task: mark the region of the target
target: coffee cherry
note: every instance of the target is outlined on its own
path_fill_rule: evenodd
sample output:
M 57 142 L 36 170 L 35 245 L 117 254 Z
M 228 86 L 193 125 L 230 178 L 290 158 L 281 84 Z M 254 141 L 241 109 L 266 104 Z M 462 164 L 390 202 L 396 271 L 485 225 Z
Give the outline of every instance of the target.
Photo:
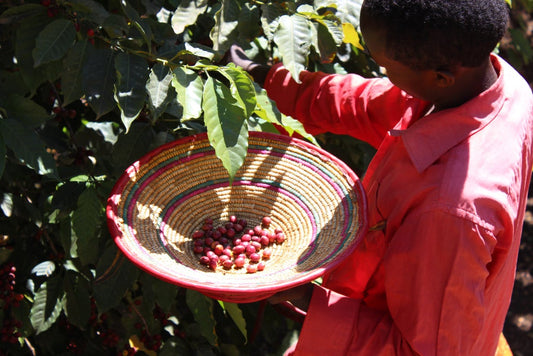
M 270 259 L 270 258 L 272 254 L 272 250 L 269 248 L 267 248 L 262 251 L 262 258 L 266 260 L 266 259 Z
M 266 265 L 265 262 L 261 261 L 257 264 L 257 271 L 262 271 L 264 270 Z
M 245 247 L 242 245 L 236 245 L 238 246 L 234 246 L 232 251 L 234 251 L 232 252 L 236 255 L 242 254 L 245 250 Z
M 256 252 L 251 254 L 250 255 L 249 257 L 251 262 L 259 262 L 261 259 L 261 255 Z
M 266 216 L 262 218 L 262 225 L 266 228 L 268 228 L 270 226 L 271 222 L 271 218 L 267 216 Z
M 237 257 L 234 261 L 235 267 L 237 268 L 241 268 L 245 266 L 246 261 L 244 257 Z
M 227 269 L 231 269 L 233 267 L 234 263 L 232 260 L 228 259 L 223 262 L 223 268 Z

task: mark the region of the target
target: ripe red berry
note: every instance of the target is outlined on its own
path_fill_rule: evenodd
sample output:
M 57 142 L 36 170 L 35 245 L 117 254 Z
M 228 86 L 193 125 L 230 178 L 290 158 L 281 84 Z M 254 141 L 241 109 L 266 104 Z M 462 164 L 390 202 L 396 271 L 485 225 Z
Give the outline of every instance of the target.
M 247 273 L 253 273 L 257 272 L 257 265 L 253 264 L 248 264 L 250 265 L 247 265 L 246 269 Z
M 272 250 L 270 248 L 266 248 L 262 251 L 262 255 L 263 259 L 268 259 L 270 258 L 272 254 Z
M 252 245 L 247 245 L 245 250 L 247 255 L 249 256 L 250 255 L 256 252 L 256 248 Z
M 259 225 L 258 225 L 253 228 L 254 234 L 258 235 L 259 236 L 261 235 L 263 230 L 261 226 Z
M 232 251 L 235 255 L 239 255 L 243 253 L 245 251 L 245 247 L 242 245 L 236 245 L 238 246 L 234 246 Z
M 258 271 L 262 271 L 264 270 L 266 265 L 265 262 L 262 261 L 257 264 L 257 269 Z
M 260 241 L 261 245 L 264 246 L 268 246 L 270 244 L 270 240 L 269 237 L 265 236 L 261 236 Z
M 203 237 L 205 235 L 205 231 L 203 230 L 196 230 L 192 235 L 192 237 L 193 239 L 197 239 Z
M 267 216 L 266 216 L 262 218 L 262 225 L 267 228 L 270 226 L 271 222 L 271 218 Z
M 261 259 L 261 255 L 257 253 L 252 253 L 251 255 L 250 253 L 249 259 L 250 257 L 250 261 L 255 262 L 259 262 Z
M 234 260 L 234 264 L 236 268 L 241 268 L 245 266 L 246 261 L 244 257 L 238 257 Z

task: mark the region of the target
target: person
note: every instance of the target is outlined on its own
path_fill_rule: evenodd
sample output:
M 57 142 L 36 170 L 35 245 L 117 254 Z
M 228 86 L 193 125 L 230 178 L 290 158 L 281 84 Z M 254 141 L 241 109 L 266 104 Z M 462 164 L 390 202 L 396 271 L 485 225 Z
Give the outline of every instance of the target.
M 231 48 L 230 59 L 245 69 L 262 84 L 281 112 L 298 119 L 311 135 L 326 132 L 349 135 L 372 144 L 377 150 L 362 179 L 368 202 L 369 231 L 351 255 L 323 278 L 322 284 L 306 284 L 274 295 L 268 300 L 273 304 L 287 300 L 307 313 L 297 342 L 286 354 L 309 356 L 316 355 L 477 355 L 495 355 L 511 298 L 520 239 L 532 169 L 533 95 L 526 81 L 507 63 L 493 52 L 506 30 L 509 10 L 504 0 L 365 0 L 361 7 L 360 24 L 362 36 L 371 56 L 386 72 L 386 78 L 364 78 L 355 74 L 342 75 L 303 71 L 297 83 L 280 63 L 271 67 L 250 61 L 238 47 Z

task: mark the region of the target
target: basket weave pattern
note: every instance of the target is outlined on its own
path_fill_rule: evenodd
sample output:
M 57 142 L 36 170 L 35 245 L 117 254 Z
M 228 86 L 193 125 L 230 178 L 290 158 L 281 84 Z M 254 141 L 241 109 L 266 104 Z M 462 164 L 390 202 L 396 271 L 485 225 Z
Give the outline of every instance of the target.
M 213 298 L 235 302 L 249 302 L 262 299 L 278 291 L 313 280 L 334 266 L 352 250 L 366 230 L 366 202 L 358 178 L 343 164 L 330 154 L 303 141 L 277 135 L 251 132 L 249 139 L 248 156 L 231 185 L 228 179 L 228 174 L 215 154 L 205 134 L 185 138 L 166 145 L 150 153 L 129 167 L 117 183 L 108 201 L 107 211 L 109 227 L 119 248 L 139 267 L 168 282 L 197 290 Z M 283 229 L 287 240 L 281 245 L 276 245 L 264 271 L 249 275 L 244 268 L 226 270 L 221 267 L 214 272 L 199 264 L 199 257 L 193 251 L 192 233 L 200 228 L 206 218 L 213 218 L 215 226 L 227 221 L 230 215 L 247 220 L 249 228 L 259 224 L 263 216 L 271 216 L 271 226 Z

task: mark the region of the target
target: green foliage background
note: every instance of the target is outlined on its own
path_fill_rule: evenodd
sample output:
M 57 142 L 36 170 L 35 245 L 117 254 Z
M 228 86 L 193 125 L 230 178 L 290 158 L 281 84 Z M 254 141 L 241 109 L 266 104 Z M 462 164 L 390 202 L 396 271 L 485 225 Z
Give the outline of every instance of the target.
M 301 325 L 264 303 L 234 304 L 215 301 L 198 293 L 164 283 L 137 269 L 119 253 L 106 228 L 105 204 L 114 183 L 127 166 L 151 150 L 174 139 L 205 131 L 231 177 L 240 166 L 246 153 L 248 132 L 255 130 L 298 134 L 321 145 L 347 162 L 360 175 L 374 152 L 369 147 L 348 137 L 326 135 L 312 138 L 296 121 L 281 114 L 259 86 L 241 68 L 220 63 L 231 43 L 240 43 L 250 57 L 262 62 L 283 61 L 296 79 L 302 69 L 339 73 L 355 72 L 365 76 L 380 76 L 378 69 L 360 49 L 357 32 L 360 1 L 346 0 L 284 1 L 206 0 L 10 0 L 0 3 L 0 326 L 2 337 L 0 355 L 142 355 L 278 355 L 296 338 Z M 513 33 L 515 65 L 527 64 L 533 57 L 530 47 L 524 46 L 520 27 Z M 531 6 L 530 1 L 523 0 L 520 6 Z

